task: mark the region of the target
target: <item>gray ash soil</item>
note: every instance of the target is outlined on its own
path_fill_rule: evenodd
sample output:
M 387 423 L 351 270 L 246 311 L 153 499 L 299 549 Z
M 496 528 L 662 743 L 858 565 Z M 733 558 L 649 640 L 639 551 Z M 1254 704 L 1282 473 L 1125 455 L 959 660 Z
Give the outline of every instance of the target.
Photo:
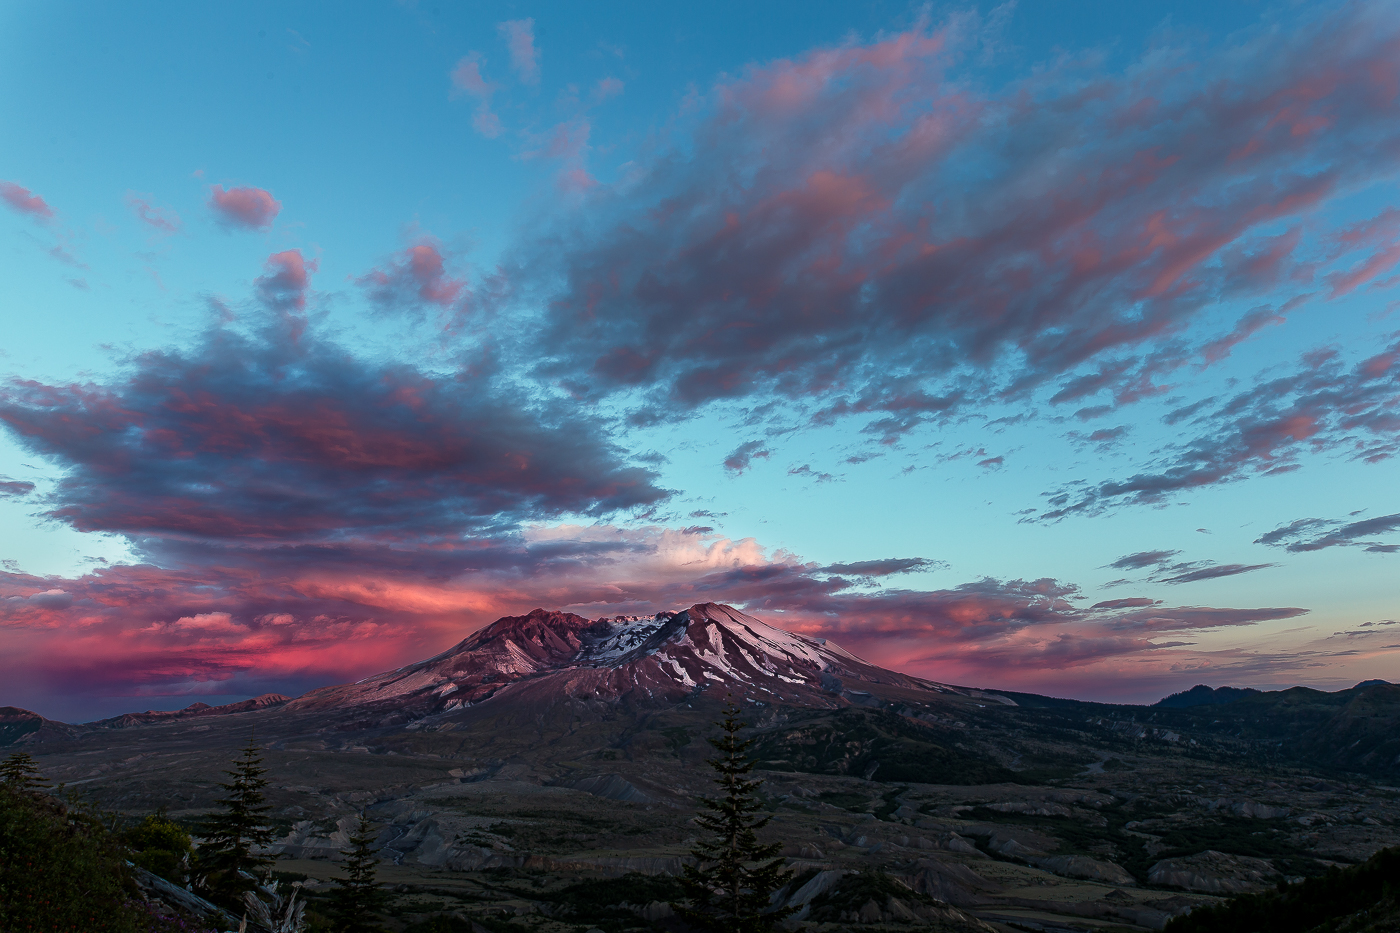
M 1394 698 L 1291 697 L 1277 727 L 1255 707 L 1172 710 L 1033 700 L 1013 694 L 1014 707 L 976 691 L 932 693 L 891 687 L 833 709 L 747 704 L 771 824 L 765 830 L 800 873 L 847 872 L 849 880 L 802 921 L 811 929 L 1005 929 L 1045 927 L 1152 930 L 1190 904 L 1214 901 L 1210 885 L 1231 885 L 1261 859 L 1273 879 L 1311 875 L 1400 842 L 1400 794 L 1385 782 L 1389 772 L 1316 737 L 1343 716 L 1346 736 L 1371 735 L 1371 749 L 1388 748 L 1374 721 Z M 694 834 L 695 799 L 711 791 L 706 761 L 721 694 L 655 708 L 571 699 L 529 708 L 490 703 L 409 722 L 359 711 L 289 713 L 283 707 L 133 725 L 25 744 L 48 776 L 133 819 L 161 807 L 191 825 L 215 803 L 222 769 L 253 733 L 264 748 L 285 871 L 307 876 L 314 894 L 337 872 L 338 831 L 363 807 L 375 825 L 397 929 L 446 912 L 493 930 L 548 933 L 669 929 L 662 904 Z M 1198 889 L 1153 883 L 1153 866 L 1210 851 L 1224 853 L 1210 867 L 1179 873 Z M 1070 876 L 1118 867 L 1129 880 Z M 917 916 L 935 901 L 956 907 L 956 914 Z M 1283 729 L 1293 728 L 1294 745 L 1279 746 Z

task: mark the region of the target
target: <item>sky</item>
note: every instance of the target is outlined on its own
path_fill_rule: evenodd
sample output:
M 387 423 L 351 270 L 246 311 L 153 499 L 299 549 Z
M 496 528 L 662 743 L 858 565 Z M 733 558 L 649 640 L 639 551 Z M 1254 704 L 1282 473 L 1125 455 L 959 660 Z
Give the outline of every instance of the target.
M 830 638 L 875 663 L 945 682 L 1114 702 L 1149 702 L 1195 684 L 1335 689 L 1400 672 L 1400 8 L 1391 3 L 705 3 L 90 4 L 0 2 L 0 702 L 71 721 L 348 682 L 439 652 L 493 619 L 543 606 L 600 618 L 723 601 L 791 630 Z

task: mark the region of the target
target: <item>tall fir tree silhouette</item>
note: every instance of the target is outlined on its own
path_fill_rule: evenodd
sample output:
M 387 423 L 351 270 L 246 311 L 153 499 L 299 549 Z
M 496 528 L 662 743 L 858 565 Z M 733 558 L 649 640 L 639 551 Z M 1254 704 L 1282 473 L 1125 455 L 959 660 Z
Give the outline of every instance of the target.
M 13 752 L 0 763 L 0 781 L 17 790 L 38 790 L 49 786 L 43 779 L 33 758 L 27 752 Z
M 201 830 L 203 840 L 196 854 L 194 872 L 197 886 L 217 901 L 238 905 L 244 892 L 255 890 L 255 875 L 272 864 L 272 858 L 254 850 L 268 845 L 274 836 L 267 815 L 271 807 L 265 799 L 266 773 L 255 738 L 250 735 L 249 743 L 231 769 L 224 772 L 231 780 L 220 785 L 226 795 L 218 801 L 220 810 L 206 819 Z
M 688 903 L 673 905 L 685 920 L 696 926 L 719 933 L 760 933 L 774 929 L 775 924 L 793 912 L 793 908 L 770 908 L 771 895 L 789 880 L 793 873 L 782 868 L 781 844 L 761 844 L 756 834 L 772 817 L 756 815 L 762 807 L 756 792 L 762 781 L 746 778 L 755 765 L 747 753 L 753 740 L 741 740 L 737 733 L 748 725 L 739 720 L 739 709 L 730 698 L 724 706 L 721 738 L 708 740 L 720 754 L 706 762 L 714 769 L 721 796 L 703 801 L 706 809 L 694 822 L 710 835 L 690 850 L 697 864 L 685 866 L 681 881 Z
M 336 888 L 331 895 L 331 912 L 335 922 L 335 933 L 378 933 L 382 928 L 374 922 L 373 915 L 384 908 L 387 899 L 376 878 L 378 857 L 371 847 L 374 839 L 366 814 L 361 810 L 355 834 L 349 838 L 349 848 L 341 851 L 346 860 L 344 868 L 347 877 L 335 879 Z

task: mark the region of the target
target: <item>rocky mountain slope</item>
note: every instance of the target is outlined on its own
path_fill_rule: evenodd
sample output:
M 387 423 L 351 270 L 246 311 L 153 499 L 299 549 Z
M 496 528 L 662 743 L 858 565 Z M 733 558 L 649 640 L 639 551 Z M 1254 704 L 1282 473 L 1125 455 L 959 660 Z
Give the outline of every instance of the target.
M 51 741 L 71 740 L 80 733 L 82 727 L 73 727 L 68 724 L 47 719 L 37 713 L 17 707 L 0 707 L 0 747 L 11 745 Z
M 314 690 L 289 704 L 289 712 L 367 707 L 404 710 L 420 716 L 472 707 L 497 696 L 500 702 L 524 696 L 584 699 L 652 707 L 671 705 L 717 687 L 748 699 L 822 708 L 845 704 L 839 697 L 843 680 L 914 690 L 940 689 L 931 683 L 871 665 L 829 641 L 786 632 L 728 606 L 706 602 L 680 612 L 660 612 L 652 616 L 588 619 L 572 614 L 538 609 L 524 616 L 502 618 L 435 657 L 349 685 Z
M 589 618 L 544 610 L 499 619 L 434 657 L 349 684 L 318 689 L 294 699 L 272 694 L 216 708 L 197 703 L 180 711 L 132 713 L 82 725 L 55 723 L 16 707 L 0 710 L 0 744 L 66 741 L 93 732 L 196 719 L 210 723 L 235 714 L 276 710 L 274 730 L 349 732 L 444 727 L 507 731 L 528 723 L 597 721 L 710 705 L 727 696 L 765 711 L 778 709 L 792 728 L 822 711 L 878 709 L 896 718 L 877 728 L 861 717 L 831 719 L 799 741 L 847 749 L 843 764 L 829 754 L 789 756 L 793 739 L 785 733 L 764 738 L 779 767 L 820 759 L 822 768 L 868 768 L 878 745 L 887 773 L 911 774 L 895 761 L 950 761 L 946 748 L 932 758 L 919 752 L 918 723 L 933 729 L 966 727 L 968 719 L 1005 736 L 1000 751 L 957 757 L 948 774 L 991 774 L 1018 760 L 1023 772 L 1045 757 L 1037 748 L 1056 736 L 1062 745 L 1098 741 L 1097 736 L 1172 747 L 1185 754 L 1310 767 L 1400 782 L 1400 686 L 1379 681 L 1332 693 L 1299 687 L 1275 692 L 1199 686 L 1149 707 L 1103 704 L 952 686 L 879 668 L 826 640 L 787 632 L 726 605 L 707 603 L 641 617 Z M 866 740 L 845 735 L 855 728 Z

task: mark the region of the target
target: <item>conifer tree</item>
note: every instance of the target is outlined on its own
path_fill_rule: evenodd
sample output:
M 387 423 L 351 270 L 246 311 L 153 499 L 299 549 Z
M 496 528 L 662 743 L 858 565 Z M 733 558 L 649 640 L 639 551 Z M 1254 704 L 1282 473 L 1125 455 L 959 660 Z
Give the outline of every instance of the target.
M 271 843 L 273 834 L 267 815 L 270 809 L 264 791 L 268 784 L 258 747 L 251 735 L 249 743 L 231 770 L 224 772 L 231 780 L 220 785 L 226 795 L 218 801 L 221 810 L 207 818 L 202 828 L 203 841 L 199 846 L 193 872 L 197 886 L 217 900 L 237 904 L 244 892 L 253 890 L 256 885 L 254 876 L 272 864 L 272 858 L 254 851 Z
M 706 762 L 717 772 L 716 781 L 722 795 L 703 802 L 708 811 L 694 821 L 711 835 L 691 849 L 697 864 L 685 866 L 681 881 L 689 903 L 674 906 L 689 923 L 718 933 L 763 933 L 794 911 L 790 908 L 770 908 L 771 895 L 791 878 L 791 872 L 782 868 L 781 844 L 760 844 L 756 834 L 772 817 L 755 815 L 762 808 L 756 793 L 762 781 L 747 778 L 755 764 L 746 754 L 753 740 L 739 740 L 738 732 L 747 725 L 738 719 L 740 711 L 730 698 L 723 711 L 722 737 L 709 740 L 720 754 Z
M 50 786 L 42 779 L 34 759 L 27 753 L 18 751 L 9 755 L 0 765 L 0 780 L 12 789 L 19 790 L 36 790 Z
M 385 907 L 386 898 L 376 879 L 377 857 L 371 846 L 374 839 L 367 816 L 361 811 L 356 830 L 349 840 L 349 848 L 340 852 L 345 858 L 345 878 L 335 878 L 336 889 L 332 894 L 332 911 L 336 933 L 377 933 L 381 928 L 372 921 L 372 915 Z

